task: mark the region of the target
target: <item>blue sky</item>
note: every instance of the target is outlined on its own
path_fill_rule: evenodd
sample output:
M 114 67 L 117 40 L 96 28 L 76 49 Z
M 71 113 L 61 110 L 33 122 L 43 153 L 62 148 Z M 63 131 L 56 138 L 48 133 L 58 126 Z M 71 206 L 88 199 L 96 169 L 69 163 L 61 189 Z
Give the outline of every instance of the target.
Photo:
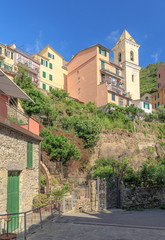
M 116 1 L 108 0 L 85 0 L 81 1 L 77 0 L 65 0 L 61 1 L 51 0 L 15 0 L 1 1 L 1 12 L 0 16 L 1 24 L 1 34 L 0 42 L 10 44 L 15 40 L 17 46 L 23 46 L 24 50 L 36 53 L 48 44 L 50 45 L 68 61 L 70 60 L 72 55 L 75 55 L 78 51 L 97 43 L 99 43 L 110 49 L 114 46 L 120 36 L 126 27 L 127 30 L 135 40 L 141 47 L 139 52 L 140 60 L 140 64 L 143 68 L 150 63 L 154 63 L 158 61 L 165 61 L 165 23 L 164 19 L 165 11 L 165 0 L 140 0 L 136 1 L 130 0 L 120 0 Z

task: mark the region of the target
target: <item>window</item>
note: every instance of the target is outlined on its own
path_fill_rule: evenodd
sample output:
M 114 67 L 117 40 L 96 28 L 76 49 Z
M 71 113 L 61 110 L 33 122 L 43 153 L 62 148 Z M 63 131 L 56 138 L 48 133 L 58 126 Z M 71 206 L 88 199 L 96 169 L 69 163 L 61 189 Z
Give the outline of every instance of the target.
M 42 87 L 44 91 L 45 89 L 46 91 L 46 84 L 43 83 Z
M 48 65 L 47 61 L 46 61 L 42 59 L 41 58 L 41 63 L 42 65 L 47 67 L 47 63 Z
M 144 102 L 143 104 L 143 108 L 146 108 L 146 103 Z
M 159 77 L 160 79 L 160 75 L 159 73 Z
M 130 60 L 133 61 L 134 61 L 134 54 L 132 50 L 130 53 Z
M 80 92 L 80 88 L 78 88 L 78 95 Z
M 134 75 L 132 73 L 132 82 L 134 82 Z
M 101 54 L 101 47 L 99 47 L 99 54 Z
M 158 108 L 159 106 L 159 101 L 158 103 Z
M 11 59 L 13 59 L 13 52 L 11 52 Z
M 107 55 L 107 51 L 105 49 L 104 54 L 106 58 Z
M 7 71 L 12 71 L 13 69 L 11 66 L 4 64 L 4 69 L 9 70 Z
M 46 78 L 46 72 L 43 71 L 43 78 Z
M 49 88 L 50 92 L 52 89 L 52 87 L 50 85 Z
M 119 70 L 120 69 L 116 68 L 116 75 L 120 76 L 119 75 Z
M 33 61 L 29 60 L 29 67 L 32 68 L 32 62 Z
M 148 104 L 148 108 L 150 111 L 150 104 Z
M 159 97 L 159 92 L 157 95 L 157 100 Z
M 52 58 L 53 59 L 54 59 L 54 55 L 49 53 L 48 51 L 48 57 Z
M 103 51 L 100 46 L 99 48 L 99 54 L 100 54 L 106 57 L 107 55 L 107 51 L 105 50 Z
M 122 106 L 123 106 L 123 98 L 120 98 L 119 96 L 119 105 Z
M 127 99 L 127 106 L 129 106 L 129 99 Z
M 22 62 L 22 57 L 19 53 L 18 55 L 17 59 L 17 63 Z
M 80 82 L 80 76 L 78 79 L 78 82 Z
M 5 56 L 9 57 L 9 58 L 13 59 L 12 56 L 13 58 L 13 53 L 12 53 L 5 48 Z
M 148 97 L 145 97 L 146 102 L 148 99 Z
M 161 83 L 158 83 L 158 88 L 162 87 L 161 86 Z
M 157 108 L 157 104 L 155 104 L 155 108 Z
M 118 61 L 121 62 L 121 53 L 119 53 L 118 56 Z
M 102 60 L 101 62 L 101 69 L 104 69 L 105 68 L 105 64 Z
M 52 63 L 49 63 L 49 68 L 52 69 Z
M 2 54 L 2 47 L 0 47 L 0 54 Z
M 32 168 L 33 162 L 33 146 L 31 142 L 28 142 L 27 145 L 27 168 Z
M 0 64 L 0 68 L 2 64 L 2 63 L 1 61 Z
M 49 73 L 49 80 L 53 80 L 52 77 L 51 73 L 50 75 Z
M 112 93 L 112 100 L 115 101 L 115 94 Z
M 101 74 L 101 82 L 105 82 L 105 74 Z

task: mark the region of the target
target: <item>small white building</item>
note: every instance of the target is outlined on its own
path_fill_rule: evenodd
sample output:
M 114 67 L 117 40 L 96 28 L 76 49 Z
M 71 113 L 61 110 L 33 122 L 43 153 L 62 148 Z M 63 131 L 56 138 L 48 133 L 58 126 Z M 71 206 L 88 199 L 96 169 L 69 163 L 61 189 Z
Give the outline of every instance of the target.
M 132 105 L 133 105 L 145 111 L 145 113 L 150 114 L 152 114 L 152 103 L 148 102 L 150 101 L 145 101 L 142 99 L 137 99 L 139 100 L 134 100 L 132 101 Z

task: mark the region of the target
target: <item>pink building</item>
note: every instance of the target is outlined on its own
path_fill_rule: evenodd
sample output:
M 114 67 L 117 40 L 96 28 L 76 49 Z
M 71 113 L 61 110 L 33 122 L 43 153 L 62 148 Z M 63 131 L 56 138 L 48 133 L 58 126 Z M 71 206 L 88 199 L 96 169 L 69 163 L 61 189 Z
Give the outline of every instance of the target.
M 125 81 L 123 77 L 123 70 L 121 66 L 109 61 L 109 54 L 110 50 L 99 44 L 95 45 L 80 51 L 72 58 L 68 64 L 67 89 L 71 97 L 72 97 L 82 102 L 87 103 L 90 101 L 95 102 L 98 107 L 106 105 L 108 103 L 114 103 L 123 107 L 131 105 L 131 98 L 130 94 L 126 92 L 124 87 L 125 85 Z
M 163 88 L 165 87 L 165 64 L 163 64 L 157 73 L 158 81 L 158 91 L 159 91 Z
M 14 44 L 9 48 L 12 48 L 14 51 L 14 64 L 15 66 L 22 65 L 28 72 L 29 76 L 33 77 L 32 78 L 32 83 L 33 81 L 36 85 L 36 87 L 39 87 L 40 81 L 40 62 L 39 62 L 31 56 L 26 53 L 23 52 L 17 48 L 15 44 Z

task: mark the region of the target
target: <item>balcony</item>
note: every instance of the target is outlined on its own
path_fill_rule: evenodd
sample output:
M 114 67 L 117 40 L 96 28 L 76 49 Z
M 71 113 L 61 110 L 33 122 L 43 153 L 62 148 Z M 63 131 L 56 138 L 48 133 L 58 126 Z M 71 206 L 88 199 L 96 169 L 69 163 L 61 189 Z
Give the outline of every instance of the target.
M 18 65 L 22 65 L 27 71 L 32 73 L 36 75 L 38 75 L 39 71 L 39 67 L 32 67 L 34 66 L 27 61 L 27 62 L 22 61 L 18 59 Z
M 5 59 L 5 55 L 3 53 L 1 48 L 0 51 L 0 60 L 4 60 Z
M 109 69 L 102 68 L 99 70 L 103 73 L 108 74 L 108 75 L 118 79 L 121 80 L 125 79 L 123 77 L 118 74 L 120 73 L 116 73 L 116 74 L 110 71 L 109 70 Z
M 124 89 L 119 87 L 116 85 L 116 86 L 111 84 L 108 84 L 107 88 L 108 86 L 108 91 L 111 91 L 119 95 L 126 97 L 131 98 L 131 97 L 130 93 L 127 93 Z
M 27 116 L 19 109 L 18 109 L 17 105 L 13 102 L 9 104 L 6 97 L 2 97 L 4 96 L 2 94 L 0 97 L 0 121 L 1 121 L 13 127 L 19 128 L 19 130 L 24 129 L 28 130 L 30 132 L 35 134 L 39 136 L 39 124 L 33 119 Z

